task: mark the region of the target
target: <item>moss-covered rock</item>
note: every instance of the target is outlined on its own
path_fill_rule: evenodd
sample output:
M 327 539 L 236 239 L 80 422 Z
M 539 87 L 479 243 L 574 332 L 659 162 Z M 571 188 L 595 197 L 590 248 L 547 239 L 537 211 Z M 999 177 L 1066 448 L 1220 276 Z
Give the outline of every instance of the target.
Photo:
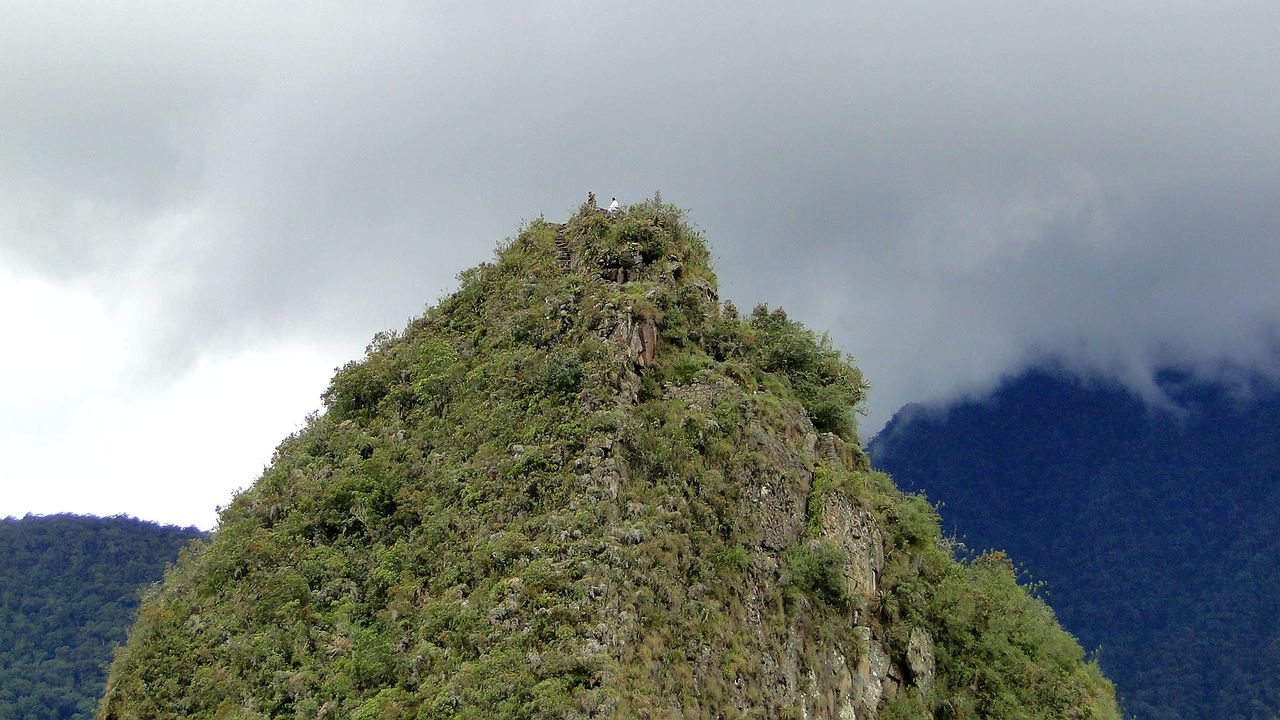
M 1118 717 L 1110 687 L 1043 605 L 1017 585 L 1010 567 L 988 557 L 968 565 L 954 561 L 930 506 L 871 470 L 856 441 L 854 415 L 867 386 L 849 359 L 780 311 L 759 307 L 746 318 L 719 300 L 706 246 L 675 208 L 654 200 L 611 216 L 586 203 L 566 224 L 534 221 L 487 263 L 462 274 L 460 289 L 398 334 L 376 337 L 365 358 L 340 369 L 325 396 L 326 411 L 281 445 L 263 477 L 228 506 L 210 543 L 188 554 L 149 597 L 115 662 L 99 718 L 616 718 Z

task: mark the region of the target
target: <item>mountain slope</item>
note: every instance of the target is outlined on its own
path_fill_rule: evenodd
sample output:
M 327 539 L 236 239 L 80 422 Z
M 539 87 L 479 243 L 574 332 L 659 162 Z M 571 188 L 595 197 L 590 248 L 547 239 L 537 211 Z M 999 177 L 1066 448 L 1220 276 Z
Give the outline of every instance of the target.
M 1102 647 L 1101 662 L 1120 690 L 1126 709 L 1142 718 L 1273 718 L 1280 709 L 1280 684 L 1272 670 L 1280 660 L 1280 564 L 1280 537 L 1272 509 L 1280 499 L 1280 391 L 1260 383 L 1248 399 L 1173 371 L 1160 375 L 1161 387 L 1184 410 L 1175 414 L 1153 411 L 1122 388 L 1041 369 L 1010 380 L 986 400 L 960 403 L 939 412 L 905 408 L 869 445 L 877 466 L 891 472 L 903 487 L 923 491 L 941 505 L 945 527 L 973 548 L 1006 548 L 1036 580 L 1044 581 L 1064 625 L 1080 636 L 1086 647 Z
M 111 660 L 111 646 L 123 642 L 144 586 L 161 579 L 165 566 L 177 559 L 179 549 L 201 534 L 194 528 L 165 527 L 125 517 L 102 518 L 70 515 L 0 519 L 0 718 L 67 720 L 90 718 L 106 679 L 105 665 Z
M 718 299 L 707 248 L 674 208 L 653 201 L 610 216 L 588 202 L 565 224 L 535 221 L 489 263 L 461 274 L 461 288 L 399 334 L 377 337 L 363 360 L 341 369 L 325 396 L 326 412 L 281 445 L 264 477 L 227 507 L 205 553 L 187 557 L 147 601 L 110 678 L 98 717 L 575 718 L 1117 717 L 1109 685 L 1042 604 L 1017 587 L 1007 560 L 994 554 L 967 566 L 953 563 L 930 507 L 870 470 L 857 444 L 851 413 L 866 391 L 860 373 L 826 342 L 777 311 L 759 307 L 747 319 Z

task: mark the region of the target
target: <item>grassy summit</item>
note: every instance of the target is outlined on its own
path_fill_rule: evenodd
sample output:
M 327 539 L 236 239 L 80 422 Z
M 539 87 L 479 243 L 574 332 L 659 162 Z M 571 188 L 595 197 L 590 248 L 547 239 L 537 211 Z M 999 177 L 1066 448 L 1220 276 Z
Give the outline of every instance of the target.
M 281 445 L 264 477 L 229 505 L 210 544 L 187 555 L 145 602 L 128 644 L 116 657 L 99 718 L 801 718 L 1118 717 L 1110 686 L 1043 604 L 1016 585 L 1008 560 L 988 555 L 968 565 L 953 561 L 930 506 L 870 469 L 856 441 L 853 416 L 867 389 L 860 373 L 829 343 L 777 311 L 759 307 L 746 318 L 719 300 L 706 246 L 675 208 L 654 200 L 608 216 L 590 202 L 565 224 L 536 221 L 498 251 L 495 261 L 462 273 L 460 289 L 398 334 L 375 337 L 364 359 L 341 368 L 325 395 L 326 411 Z

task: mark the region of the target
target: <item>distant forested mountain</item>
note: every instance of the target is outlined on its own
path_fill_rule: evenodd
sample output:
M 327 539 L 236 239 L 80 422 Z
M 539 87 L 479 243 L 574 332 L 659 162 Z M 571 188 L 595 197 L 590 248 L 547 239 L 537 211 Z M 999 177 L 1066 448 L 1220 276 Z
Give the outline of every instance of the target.
M 869 445 L 873 460 L 905 490 L 924 491 L 932 502 L 940 502 L 944 527 L 972 549 L 1005 548 L 1034 580 L 1046 583 L 1047 600 L 1086 648 L 1100 648 L 1101 665 L 1115 683 L 1127 710 L 1141 718 L 1276 718 L 1280 709 L 1280 566 L 1280 389 L 1257 383 L 1246 396 L 1172 371 L 1160 375 L 1159 384 L 1180 409 L 1172 412 L 1153 410 L 1122 388 L 1041 370 L 1007 381 L 991 397 L 932 411 L 915 405 L 903 409 Z
M 91 718 L 104 684 L 113 644 L 122 643 L 136 611 L 141 587 L 161 579 L 165 566 L 176 559 L 180 548 L 202 533 L 194 528 L 165 527 L 126 517 L 103 518 L 61 515 L 53 516 L 0 519 L 0 720 L 61 720 Z

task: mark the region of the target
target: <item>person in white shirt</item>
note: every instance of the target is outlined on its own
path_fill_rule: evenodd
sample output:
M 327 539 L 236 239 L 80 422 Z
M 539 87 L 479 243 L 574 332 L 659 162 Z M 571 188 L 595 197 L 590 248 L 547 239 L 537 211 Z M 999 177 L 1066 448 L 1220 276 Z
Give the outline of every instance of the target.
M 607 210 L 609 214 L 616 214 L 620 212 L 620 206 L 616 198 L 611 198 L 611 202 Z

